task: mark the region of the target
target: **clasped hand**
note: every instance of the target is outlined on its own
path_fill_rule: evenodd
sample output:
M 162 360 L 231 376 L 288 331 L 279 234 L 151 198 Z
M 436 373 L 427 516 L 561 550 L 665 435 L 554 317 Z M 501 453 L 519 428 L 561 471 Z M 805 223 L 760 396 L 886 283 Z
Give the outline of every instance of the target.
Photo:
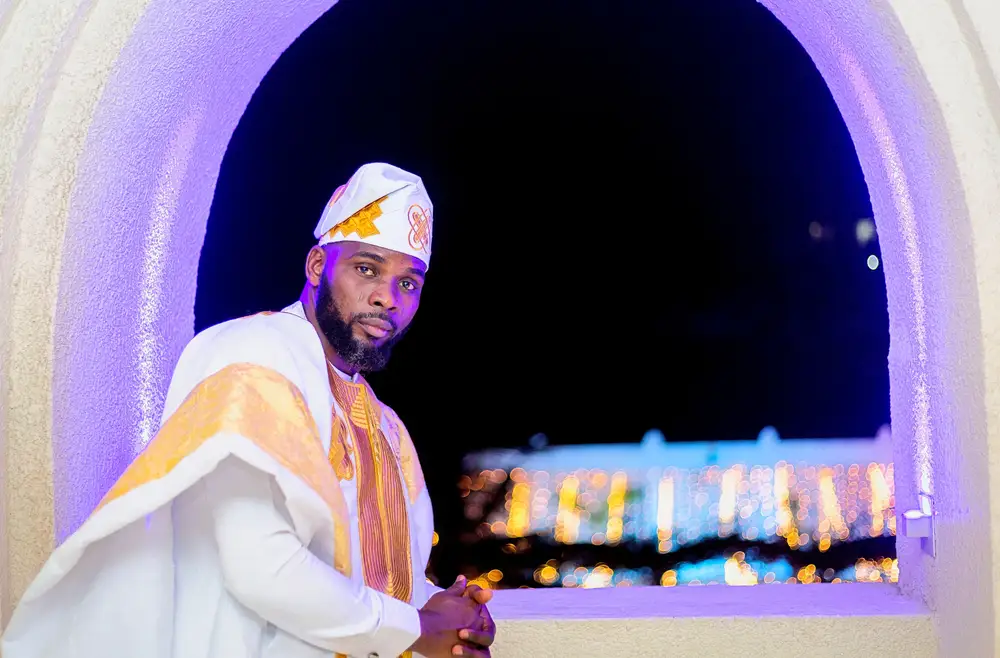
M 429 658 L 443 658 L 447 656 L 469 656 L 473 658 L 489 658 L 491 646 L 495 636 L 495 626 L 486 606 L 492 597 L 492 592 L 473 585 L 467 585 L 466 579 L 461 575 L 451 587 L 432 596 L 420 611 L 421 635 L 411 649 Z

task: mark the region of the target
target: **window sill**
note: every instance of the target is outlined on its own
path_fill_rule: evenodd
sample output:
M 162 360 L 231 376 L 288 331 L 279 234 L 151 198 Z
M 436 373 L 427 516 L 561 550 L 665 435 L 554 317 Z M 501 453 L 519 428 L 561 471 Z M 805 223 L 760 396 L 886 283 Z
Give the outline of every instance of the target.
M 895 585 L 879 584 L 773 585 L 747 587 L 704 586 L 668 588 L 656 587 L 581 589 L 498 590 L 490 609 L 499 626 L 495 657 L 661 656 L 668 655 L 729 658 L 739 654 L 782 657 L 799 654 L 819 658 L 849 655 L 874 655 L 932 658 L 938 654 L 930 613 L 920 604 L 901 596 Z

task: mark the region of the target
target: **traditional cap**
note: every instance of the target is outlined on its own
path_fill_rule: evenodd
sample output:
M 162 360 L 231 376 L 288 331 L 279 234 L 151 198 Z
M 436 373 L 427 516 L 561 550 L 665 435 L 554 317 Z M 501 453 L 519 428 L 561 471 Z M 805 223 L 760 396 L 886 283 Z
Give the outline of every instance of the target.
M 413 256 L 429 266 L 431 248 L 433 207 L 420 177 L 388 164 L 372 163 L 363 165 L 347 182 L 336 190 L 326 207 L 314 232 L 320 246 L 341 241 L 355 241 L 377 246 Z

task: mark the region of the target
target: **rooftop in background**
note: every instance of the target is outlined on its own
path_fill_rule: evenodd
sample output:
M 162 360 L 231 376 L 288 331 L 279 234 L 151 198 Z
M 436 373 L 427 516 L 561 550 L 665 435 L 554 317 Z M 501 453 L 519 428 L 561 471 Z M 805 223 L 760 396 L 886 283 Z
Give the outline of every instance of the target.
M 677 443 L 668 442 L 659 430 L 649 430 L 637 444 L 594 444 L 547 447 L 544 436 L 538 434 L 530 442 L 532 449 L 510 449 L 482 451 L 468 455 L 465 460 L 466 471 L 473 471 L 482 468 L 522 468 L 526 470 L 571 471 L 579 469 L 640 470 L 654 466 L 693 469 L 714 465 L 726 467 L 738 464 L 772 466 L 780 462 L 824 465 L 879 462 L 886 463 L 892 460 L 891 434 L 888 427 L 881 428 L 874 438 L 812 439 L 782 439 L 773 427 L 763 429 L 754 441 L 683 442 Z

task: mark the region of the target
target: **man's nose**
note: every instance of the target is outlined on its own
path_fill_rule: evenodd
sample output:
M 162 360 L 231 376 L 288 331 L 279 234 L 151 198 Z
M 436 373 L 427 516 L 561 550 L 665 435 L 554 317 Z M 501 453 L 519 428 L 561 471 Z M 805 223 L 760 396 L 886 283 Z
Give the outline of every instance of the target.
M 381 282 L 373 288 L 369 298 L 369 303 L 374 307 L 386 310 L 396 310 L 398 303 L 398 298 L 396 294 L 395 288 L 390 282 Z

